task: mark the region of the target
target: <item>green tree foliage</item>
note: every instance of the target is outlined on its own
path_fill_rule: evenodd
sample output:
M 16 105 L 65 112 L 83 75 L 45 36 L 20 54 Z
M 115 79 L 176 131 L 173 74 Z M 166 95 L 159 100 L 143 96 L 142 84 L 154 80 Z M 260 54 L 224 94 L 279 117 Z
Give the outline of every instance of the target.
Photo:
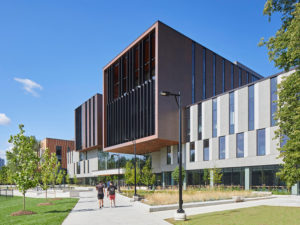
M 300 59 L 300 5 L 299 0 L 267 0 L 263 13 L 269 16 L 269 20 L 273 13 L 281 15 L 282 25 L 275 35 L 267 41 L 261 40 L 260 45 L 265 45 L 268 49 L 269 59 L 275 62 L 276 67 L 285 69 L 287 71 L 294 66 L 296 71 L 282 80 L 278 87 L 278 109 L 276 114 L 276 118 L 278 122 L 278 128 L 276 132 L 275 138 L 281 138 L 281 142 L 283 136 L 287 136 L 289 140 L 287 142 L 283 147 L 279 147 L 280 155 L 284 163 L 283 163 L 282 168 L 278 174 L 287 184 L 289 188 L 298 181 L 300 180 L 300 93 L 300 73 L 299 69 Z
M 204 169 L 203 178 L 203 183 L 204 181 L 205 185 L 208 185 L 209 184 L 210 176 L 210 171 L 208 169 Z
M 74 184 L 77 184 L 78 182 L 78 180 L 76 174 L 74 174 L 73 181 Z
M 221 169 L 219 168 L 212 168 L 214 169 L 209 170 L 213 172 L 213 181 L 214 185 L 220 184 L 221 183 L 223 174 Z
M 47 198 L 47 191 L 49 187 L 49 183 L 50 184 L 54 181 L 50 180 L 53 179 L 53 173 L 55 173 L 55 171 L 54 171 L 57 164 L 57 158 L 55 153 L 52 153 L 52 155 L 47 147 L 42 155 L 40 169 L 41 181 L 42 185 L 41 186 L 44 191 L 45 189 L 46 195 L 46 200 Z
M 178 184 L 179 182 L 179 166 L 177 166 L 172 173 L 172 176 L 173 180 L 177 182 Z M 185 176 L 185 171 L 183 167 L 182 168 L 182 182 L 184 180 Z
M 2 166 L 0 169 L 0 184 L 8 184 L 8 167 L 6 166 Z
M 144 185 L 148 186 L 152 186 L 155 182 L 155 176 L 152 172 L 150 157 L 146 162 L 142 170 L 141 181 Z
M 126 184 L 130 185 L 134 185 L 134 164 L 132 162 L 128 161 L 127 162 L 125 166 L 125 173 L 124 175 Z M 136 183 L 138 184 L 140 182 L 141 176 L 139 167 L 136 167 Z
M 13 144 L 12 150 L 7 152 L 6 155 L 8 163 L 8 166 L 11 171 L 13 181 L 18 189 L 23 195 L 23 208 L 25 211 L 25 195 L 28 189 L 36 187 L 38 183 L 38 165 L 39 159 L 36 152 L 33 148 L 37 145 L 35 137 L 29 137 L 24 135 L 24 125 L 20 124 L 19 127 L 20 132 L 16 135 L 11 135 L 9 142 Z
M 70 177 L 69 173 L 67 173 L 65 178 L 66 184 L 70 184 Z

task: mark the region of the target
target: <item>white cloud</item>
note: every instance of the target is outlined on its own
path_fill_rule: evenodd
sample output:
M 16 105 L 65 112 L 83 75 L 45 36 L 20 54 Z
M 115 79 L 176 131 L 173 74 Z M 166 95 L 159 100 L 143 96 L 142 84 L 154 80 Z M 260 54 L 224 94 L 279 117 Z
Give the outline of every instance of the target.
M 14 80 L 22 84 L 23 84 L 23 89 L 27 92 L 31 94 L 36 97 L 38 97 L 39 96 L 37 92 L 33 89 L 38 89 L 42 90 L 44 88 L 41 85 L 29 79 L 14 78 Z
M 11 151 L 13 147 L 13 144 L 9 143 L 8 144 L 8 148 L 5 150 L 1 150 L 0 148 L 0 158 L 4 159 L 6 162 L 6 153 L 7 151 Z
M 11 122 L 10 118 L 7 117 L 4 113 L 0 113 L 0 125 L 6 125 L 10 123 Z

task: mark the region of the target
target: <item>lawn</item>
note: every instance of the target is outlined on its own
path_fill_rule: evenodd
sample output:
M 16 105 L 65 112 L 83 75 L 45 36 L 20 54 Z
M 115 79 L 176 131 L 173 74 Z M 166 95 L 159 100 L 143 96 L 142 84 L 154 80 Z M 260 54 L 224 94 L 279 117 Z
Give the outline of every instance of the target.
M 0 195 L 0 225 L 22 224 L 26 224 L 31 225 L 36 224 L 51 225 L 60 225 L 78 201 L 78 199 L 70 198 L 52 201 L 53 205 L 36 206 L 40 203 L 46 202 L 46 200 L 44 199 L 30 198 L 26 198 L 26 210 L 33 211 L 37 213 L 32 215 L 15 216 L 11 216 L 11 213 L 22 210 L 23 208 L 23 197 L 13 197 L 7 198 Z
M 218 212 L 203 214 L 193 216 L 189 216 L 187 221 L 184 222 L 180 221 L 176 221 L 176 222 L 172 219 L 167 219 L 167 221 L 173 224 L 178 225 L 300 225 L 300 207 L 290 207 L 268 206 L 259 206 L 257 207 L 246 208 L 240 209 L 230 210 Z
M 257 194 L 259 193 L 254 194 L 252 191 L 238 190 L 215 188 L 212 189 L 208 188 L 206 189 L 200 189 L 202 190 L 192 189 L 183 191 L 183 200 L 185 203 L 190 202 L 196 202 L 216 200 L 230 199 L 234 196 L 253 197 L 257 197 L 265 194 Z M 150 205 L 161 205 L 174 204 L 178 203 L 178 190 L 158 190 L 154 191 L 138 190 L 137 193 L 139 195 L 143 198 L 143 202 Z M 123 190 L 123 195 L 130 197 L 134 196 L 133 195 L 133 190 Z

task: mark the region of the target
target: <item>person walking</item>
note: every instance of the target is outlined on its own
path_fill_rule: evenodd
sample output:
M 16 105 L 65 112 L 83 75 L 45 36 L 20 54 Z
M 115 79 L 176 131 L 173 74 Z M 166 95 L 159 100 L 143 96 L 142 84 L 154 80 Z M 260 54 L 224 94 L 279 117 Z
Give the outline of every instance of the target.
M 110 204 L 112 208 L 112 202 L 115 208 L 116 207 L 115 202 L 115 192 L 117 188 L 115 187 L 117 186 L 114 186 L 113 182 L 110 182 L 108 187 L 107 190 L 107 198 L 108 196 L 110 200 Z
M 98 195 L 97 195 L 99 203 L 99 207 L 100 209 L 104 207 L 103 202 L 104 195 L 105 193 L 105 187 L 102 181 L 99 181 L 101 182 L 97 185 L 96 186 L 96 190 L 98 191 Z

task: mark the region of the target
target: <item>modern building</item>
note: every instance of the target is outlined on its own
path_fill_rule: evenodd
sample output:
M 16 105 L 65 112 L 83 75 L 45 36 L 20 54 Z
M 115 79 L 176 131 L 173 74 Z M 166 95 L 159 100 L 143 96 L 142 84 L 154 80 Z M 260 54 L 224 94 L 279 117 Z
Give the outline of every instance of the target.
M 73 150 L 75 146 L 74 145 L 74 141 L 72 140 L 66 140 L 50 138 L 44 138 L 40 143 L 40 156 L 42 155 L 46 148 L 48 148 L 51 154 L 52 153 L 56 153 L 58 160 L 61 164 L 61 168 L 66 169 L 67 169 L 67 153 Z
M 80 183 L 89 184 L 94 184 L 98 176 L 102 176 L 124 174 L 125 161 L 133 159 L 133 155 L 103 152 L 102 140 L 103 135 L 102 128 L 102 94 L 96 94 L 75 109 L 75 150 L 68 152 L 67 156 L 68 172 L 72 178 L 76 175 Z M 139 156 L 139 158 L 144 158 L 143 156 Z
M 5 164 L 5 160 L 1 158 L 0 159 L 0 168 L 4 166 Z
M 164 147 L 178 144 L 178 112 L 176 104 L 171 104 L 169 98 L 160 97 L 160 91 L 181 92 L 183 106 L 207 99 L 262 78 L 262 76 L 238 62 L 232 62 L 185 36 L 159 21 L 158 21 L 147 30 L 103 68 L 103 143 L 105 152 L 133 153 L 133 139 L 136 144 L 136 150 L 140 154 L 158 151 Z

